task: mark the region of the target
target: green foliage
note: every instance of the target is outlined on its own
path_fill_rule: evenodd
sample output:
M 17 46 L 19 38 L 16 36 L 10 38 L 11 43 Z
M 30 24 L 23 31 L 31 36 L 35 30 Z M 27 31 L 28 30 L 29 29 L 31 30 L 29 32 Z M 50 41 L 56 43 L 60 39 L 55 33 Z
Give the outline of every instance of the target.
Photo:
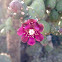
M 42 45 L 47 45 L 48 43 L 46 36 L 44 36 L 44 40 L 40 42 Z
M 55 8 L 56 4 L 56 0 L 47 0 L 46 4 L 47 6 L 48 7 L 52 9 Z
M 33 1 L 34 0 L 24 0 L 25 4 L 29 6 L 29 4 L 30 6 Z
M 50 14 L 50 20 L 53 22 L 57 21 L 59 17 L 59 15 L 57 11 L 56 10 L 52 10 Z
M 61 0 L 57 0 L 57 2 L 59 1 Z
M 23 16 L 22 14 L 20 15 L 24 17 L 27 16 L 28 12 L 28 9 L 26 4 L 24 4 L 26 3 L 22 4 L 22 8 L 24 8 L 20 11 L 25 13 Z
M 11 62 L 11 60 L 8 56 L 4 55 L 0 55 L 0 61 L 3 62 Z
M 52 25 L 51 28 L 51 33 L 55 35 L 58 35 L 59 33 L 59 26 Z
M 62 26 L 62 20 L 59 19 L 59 21 L 53 23 L 53 25 L 51 27 L 51 33 L 55 35 L 59 35 L 59 33 L 60 35 L 59 30 Z
M 0 27 L 0 31 L 4 26 L 5 28 L 5 24 L 1 24 Z
M 10 16 L 6 21 L 6 23 L 5 21 L 6 26 L 12 26 L 12 20 Z
M 32 8 L 29 8 L 29 10 L 30 18 L 35 19 L 37 14 Z
M 6 28 L 6 32 L 10 32 L 12 34 L 16 33 L 15 32 L 14 28 L 10 26 L 7 26 Z
M 43 20 L 39 20 L 41 24 L 45 25 L 44 26 L 44 28 L 43 32 L 40 32 L 44 35 L 45 35 L 49 33 L 50 33 L 50 27 L 49 23 Z
M 61 29 L 62 25 L 62 19 L 59 19 L 59 21 L 54 23 L 54 25 L 60 27 Z
M 14 28 L 11 26 L 13 25 L 12 18 L 10 16 L 6 21 L 4 25 L 3 23 L 0 27 L 1 27 L 1 34 L 5 34 L 6 32 L 10 32 L 12 34 L 16 33 L 15 32 Z
M 15 32 L 14 28 L 11 26 L 13 25 L 12 18 L 10 17 L 6 20 L 5 24 L 6 26 L 2 29 L 4 29 L 3 34 L 4 32 L 8 32 L 8 31 L 12 34 L 16 33 Z
M 36 54 L 41 52 L 41 45 L 37 43 L 35 45 L 27 47 L 26 52 L 29 56 L 34 56 Z
M 33 1 L 33 2 L 30 7 L 32 9 L 29 9 L 29 15 L 33 17 L 40 18 L 42 18 L 43 17 L 45 12 L 45 8 L 44 1 L 42 0 L 37 0 Z M 38 8 L 38 9 L 37 10 L 37 8 Z
M 59 0 L 57 3 L 56 7 L 57 11 L 62 12 L 62 0 Z
M 50 52 L 54 49 L 50 46 L 49 45 L 45 46 L 46 51 Z
M 4 24 L 0 25 L 0 28 L 1 34 L 4 34 L 10 29 L 9 26 L 13 28 L 12 25 L 12 23 L 13 25 L 12 20 L 10 16 L 5 22 Z

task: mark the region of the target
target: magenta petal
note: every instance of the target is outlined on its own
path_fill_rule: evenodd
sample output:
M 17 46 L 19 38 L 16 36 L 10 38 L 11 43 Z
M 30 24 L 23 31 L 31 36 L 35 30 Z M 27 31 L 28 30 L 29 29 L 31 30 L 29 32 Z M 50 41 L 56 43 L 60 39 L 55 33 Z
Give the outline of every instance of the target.
M 37 27 L 34 28 L 38 31 L 40 29 Z
M 26 34 L 23 34 L 21 38 L 22 42 L 25 43 L 28 41 L 28 36 L 27 38 Z
M 23 27 L 19 28 L 17 31 L 17 33 L 20 37 L 23 33 Z
M 38 31 L 42 32 L 44 28 L 45 27 L 41 24 L 35 23 L 34 25 L 34 29 L 36 29 Z
M 35 23 L 34 26 L 34 30 L 35 28 L 38 32 L 39 28 L 38 23 Z
M 28 19 L 27 23 L 29 23 L 33 22 L 34 23 L 38 21 L 34 19 Z
M 41 41 L 44 39 L 44 36 L 41 34 L 37 35 L 35 35 L 36 41 L 40 42 Z
M 22 27 L 24 27 L 28 25 L 26 22 L 22 24 Z
M 30 44 L 32 47 L 35 43 L 35 39 L 33 38 L 29 38 L 29 41 L 27 42 L 29 46 Z
M 26 25 L 24 29 L 26 30 L 30 28 L 30 25 L 27 25 L 27 27 Z
M 42 32 L 44 28 L 43 24 L 39 24 L 39 29 L 40 27 L 39 31 Z

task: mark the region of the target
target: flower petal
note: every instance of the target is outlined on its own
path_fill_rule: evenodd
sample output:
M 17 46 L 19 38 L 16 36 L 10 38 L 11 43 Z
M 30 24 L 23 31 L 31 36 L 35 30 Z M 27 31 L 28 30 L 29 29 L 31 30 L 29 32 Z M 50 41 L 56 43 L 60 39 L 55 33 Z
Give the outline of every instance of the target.
M 22 35 L 24 31 L 23 32 L 23 27 L 19 28 L 17 31 L 17 33 L 20 37 Z
M 43 40 L 44 38 L 44 36 L 42 34 L 38 33 L 38 35 L 35 35 L 36 41 L 40 41 L 39 42 Z
M 23 27 L 27 26 L 28 24 L 27 23 L 23 23 L 22 26 Z
M 35 39 L 33 38 L 29 38 L 29 41 L 27 42 L 29 46 L 30 44 L 32 47 L 35 43 Z
M 26 30 L 28 30 L 30 27 L 29 23 L 28 25 L 23 28 Z
M 44 28 L 43 24 L 39 24 L 39 29 L 40 27 L 39 31 L 42 32 Z
M 36 29 L 38 31 L 42 32 L 44 28 L 43 24 L 38 24 L 37 21 L 34 25 L 34 29 Z
M 34 23 L 38 21 L 34 19 L 33 19 L 29 19 L 28 18 L 27 23 Z
M 27 38 L 26 34 L 23 34 L 21 38 L 22 42 L 25 43 L 28 41 L 28 36 Z
M 38 23 L 34 23 L 34 30 L 35 28 L 38 32 L 39 30 L 39 24 Z

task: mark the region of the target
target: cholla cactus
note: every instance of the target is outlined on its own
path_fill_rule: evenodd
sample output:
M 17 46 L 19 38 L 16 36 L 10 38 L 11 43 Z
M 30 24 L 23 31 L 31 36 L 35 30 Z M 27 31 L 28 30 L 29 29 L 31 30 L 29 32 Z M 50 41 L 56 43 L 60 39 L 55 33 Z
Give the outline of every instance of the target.
M 29 7 L 29 12 L 30 18 L 35 18 L 42 19 L 42 17 L 44 17 L 45 12 L 45 8 L 44 1 L 42 0 L 34 0 L 30 6 Z M 37 10 L 37 8 L 38 8 L 38 9 Z
M 62 0 L 59 0 L 57 3 L 56 8 L 58 12 L 62 12 Z
M 57 26 L 52 25 L 51 28 L 51 33 L 55 34 L 53 35 L 58 35 L 59 33 L 59 27 Z
M 29 6 L 31 5 L 34 0 L 24 0 L 25 4 Z
M 27 17 L 28 13 L 28 9 L 26 5 L 23 1 L 19 2 L 18 0 L 14 0 L 9 4 L 8 11 L 9 9 L 9 14 L 13 16 L 14 18 L 18 19 L 22 19 L 23 20 L 26 15 Z
M 55 22 L 58 21 L 59 15 L 58 11 L 57 11 L 53 9 L 50 13 L 50 18 L 51 22 Z
M 38 43 L 37 43 L 33 46 L 31 46 L 27 47 L 26 52 L 29 56 L 33 56 L 40 53 L 42 49 L 40 44 Z
M 55 8 L 56 4 L 56 0 L 48 0 L 46 1 L 47 3 L 46 2 L 47 7 L 52 9 Z
M 48 40 L 47 40 L 46 36 L 44 36 L 44 40 L 41 42 L 40 43 L 44 46 L 46 46 L 48 44 Z
M 49 23 L 43 20 L 40 20 L 38 21 L 44 25 L 44 29 L 43 32 L 40 32 L 44 35 L 46 35 L 50 33 L 50 27 Z

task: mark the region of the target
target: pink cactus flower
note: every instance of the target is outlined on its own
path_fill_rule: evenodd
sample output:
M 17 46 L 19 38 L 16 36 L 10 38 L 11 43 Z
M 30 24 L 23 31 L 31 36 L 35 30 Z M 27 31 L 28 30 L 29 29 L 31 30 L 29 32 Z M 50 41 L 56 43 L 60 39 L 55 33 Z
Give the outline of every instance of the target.
M 36 20 L 34 19 L 28 19 L 27 22 L 23 23 L 22 26 L 18 29 L 17 33 L 20 37 L 21 35 L 21 39 L 23 43 L 27 43 L 25 42 L 29 43 L 27 44 L 33 46 L 36 42 L 35 41 L 41 42 L 44 38 L 44 36 L 39 32 L 42 32 L 44 28 L 45 27 L 41 24 L 38 24 Z
M 9 5 L 8 9 L 13 12 L 16 13 L 19 11 L 21 11 L 21 7 L 22 7 L 21 3 L 17 0 L 13 0 Z

